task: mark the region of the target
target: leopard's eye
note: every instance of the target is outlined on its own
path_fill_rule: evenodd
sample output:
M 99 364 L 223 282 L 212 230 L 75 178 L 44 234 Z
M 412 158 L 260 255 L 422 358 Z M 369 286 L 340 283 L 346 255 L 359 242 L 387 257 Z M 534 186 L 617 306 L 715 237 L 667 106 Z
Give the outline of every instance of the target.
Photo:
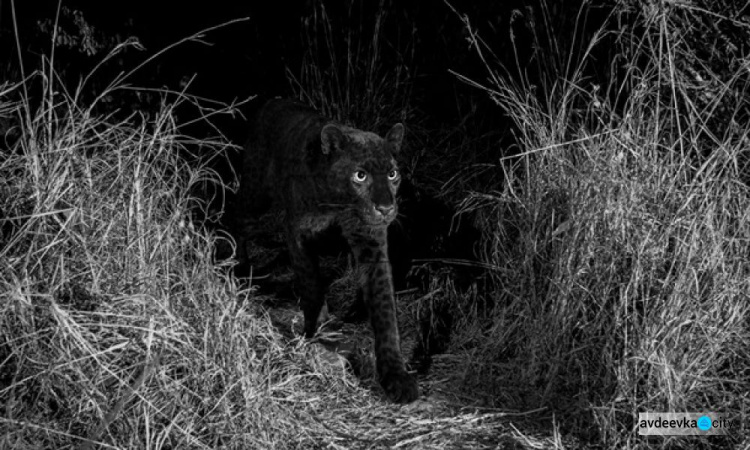
M 392 181 L 398 178 L 399 174 L 398 171 L 394 169 L 395 170 L 391 170 L 388 174 L 388 179 Z
M 361 170 L 357 170 L 354 174 L 353 173 L 352 180 L 358 183 L 360 183 L 364 182 L 367 178 L 367 173 Z

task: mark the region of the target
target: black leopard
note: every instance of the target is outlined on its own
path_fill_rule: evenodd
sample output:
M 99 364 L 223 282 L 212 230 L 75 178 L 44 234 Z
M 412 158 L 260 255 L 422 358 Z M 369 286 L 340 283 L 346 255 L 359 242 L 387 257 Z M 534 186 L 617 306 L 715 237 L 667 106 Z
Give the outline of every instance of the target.
M 403 403 L 414 401 L 419 395 L 417 382 L 407 371 L 401 352 L 393 284 L 387 248 L 387 227 L 396 217 L 398 210 L 396 194 L 402 179 L 395 158 L 401 148 L 404 132 L 403 124 L 395 124 L 384 137 L 337 123 L 326 118 L 311 108 L 293 101 L 276 99 L 263 104 L 253 121 L 250 138 L 243 154 L 237 212 L 241 216 L 253 216 L 266 209 L 273 200 L 285 209 L 285 233 L 305 320 L 304 330 L 306 337 L 312 337 L 317 329 L 319 315 L 324 304 L 324 287 L 321 282 L 316 245 L 322 235 L 338 234 L 346 240 L 359 266 L 361 294 L 367 307 L 375 339 L 376 366 L 380 384 L 392 401 Z M 245 259 L 242 233 L 236 233 L 239 260 Z

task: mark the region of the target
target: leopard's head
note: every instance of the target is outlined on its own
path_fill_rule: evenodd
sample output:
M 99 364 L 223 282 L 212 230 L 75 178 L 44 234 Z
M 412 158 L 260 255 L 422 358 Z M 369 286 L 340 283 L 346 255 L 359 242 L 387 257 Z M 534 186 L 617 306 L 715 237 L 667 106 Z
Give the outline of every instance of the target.
M 332 156 L 332 162 L 328 176 L 329 185 L 341 202 L 350 207 L 357 216 L 370 226 L 386 226 L 395 219 L 397 212 L 396 194 L 401 181 L 401 176 L 395 158 L 401 147 L 405 128 L 400 123 L 393 126 L 384 138 L 375 134 L 332 123 L 323 127 L 321 131 L 321 148 L 324 154 Z

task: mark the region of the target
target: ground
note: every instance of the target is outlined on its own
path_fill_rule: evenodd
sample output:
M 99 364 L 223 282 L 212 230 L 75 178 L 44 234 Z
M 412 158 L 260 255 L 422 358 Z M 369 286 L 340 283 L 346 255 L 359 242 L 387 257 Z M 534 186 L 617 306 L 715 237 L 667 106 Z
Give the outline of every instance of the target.
M 523 411 L 489 407 L 481 391 L 469 392 L 463 383 L 466 355 L 445 353 L 432 356 L 432 363 L 426 372 L 417 374 L 421 396 L 416 402 L 403 406 L 392 405 L 388 402 L 375 377 L 372 331 L 366 318 L 350 319 L 350 309 L 356 290 L 350 262 L 345 253 L 324 258 L 321 265 L 324 276 L 334 279 L 326 297 L 330 308 L 330 320 L 324 323 L 314 339 L 306 341 L 302 338 L 304 319 L 292 289 L 292 272 L 285 255 L 283 236 L 275 231 L 280 217 L 273 212 L 263 216 L 248 247 L 251 259 L 260 272 L 248 281 L 254 294 L 251 301 L 261 303 L 276 330 L 292 345 L 308 345 L 312 365 L 327 374 L 334 373 L 359 387 L 357 396 L 337 407 L 324 409 L 317 419 L 331 439 L 331 448 L 489 448 L 516 449 L 579 448 L 555 434 L 551 414 L 543 410 Z M 414 306 L 422 297 L 436 294 L 415 289 L 396 291 L 403 353 L 411 369 L 415 371 L 421 366 L 413 357 L 420 335 L 419 315 Z

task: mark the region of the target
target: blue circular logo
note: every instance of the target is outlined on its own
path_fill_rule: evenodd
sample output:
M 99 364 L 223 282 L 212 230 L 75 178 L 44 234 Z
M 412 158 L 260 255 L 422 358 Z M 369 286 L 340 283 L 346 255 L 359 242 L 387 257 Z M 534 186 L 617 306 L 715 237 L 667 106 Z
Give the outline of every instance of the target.
M 712 427 L 712 421 L 710 417 L 706 415 L 702 415 L 697 421 L 697 425 L 699 429 L 703 431 L 707 431 L 711 429 Z

